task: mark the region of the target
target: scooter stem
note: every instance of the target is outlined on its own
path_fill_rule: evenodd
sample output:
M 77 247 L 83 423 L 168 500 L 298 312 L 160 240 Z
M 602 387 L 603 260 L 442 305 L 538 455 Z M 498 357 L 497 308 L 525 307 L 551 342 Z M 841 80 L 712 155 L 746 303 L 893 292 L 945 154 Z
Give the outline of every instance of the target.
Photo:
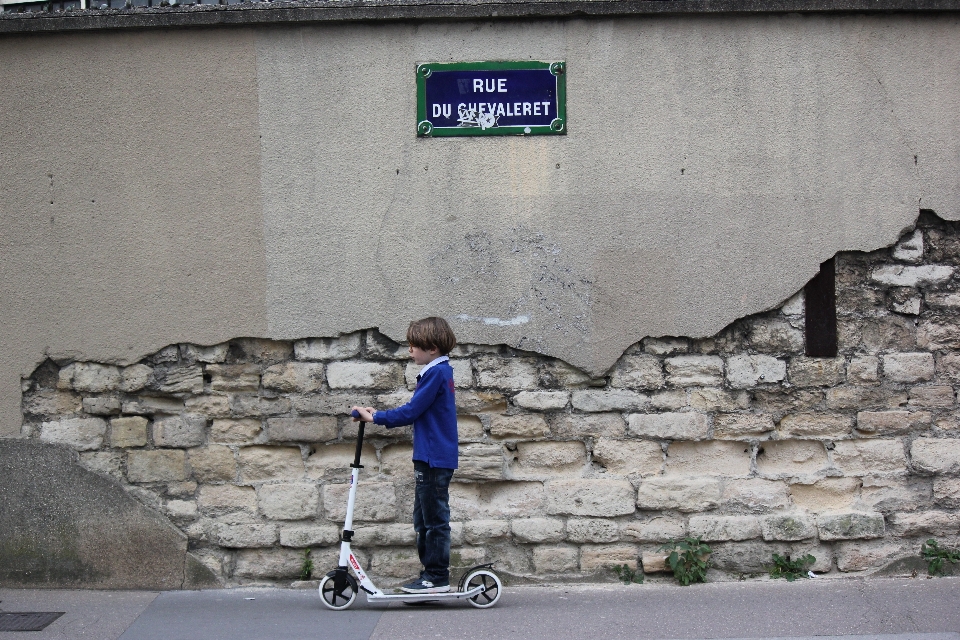
M 360 422 L 359 425 L 357 442 L 354 462 L 350 467 L 357 468 L 362 468 L 360 461 L 362 445 L 364 434 L 365 426 L 366 422 Z
M 359 470 L 364 467 L 360 464 L 360 459 L 365 426 L 366 422 L 360 422 L 358 431 L 357 444 L 354 462 L 350 465 L 352 469 L 351 478 L 351 485 L 349 491 L 347 508 L 344 526 L 344 531 L 343 540 L 348 543 L 353 536 L 352 524 L 356 495 L 359 477 Z M 340 565 L 344 565 L 343 560 Z

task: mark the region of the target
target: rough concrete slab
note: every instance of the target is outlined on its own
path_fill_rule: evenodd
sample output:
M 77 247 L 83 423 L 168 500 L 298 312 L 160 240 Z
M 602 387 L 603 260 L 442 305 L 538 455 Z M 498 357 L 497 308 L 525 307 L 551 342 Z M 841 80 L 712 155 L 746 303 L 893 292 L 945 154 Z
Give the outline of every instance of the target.
M 76 453 L 64 447 L 27 440 L 0 440 L 0 584 L 7 586 L 33 587 L 144 588 L 182 588 L 185 581 L 186 537 L 163 517 L 145 507 L 125 492 L 117 482 L 84 469 L 76 463 Z

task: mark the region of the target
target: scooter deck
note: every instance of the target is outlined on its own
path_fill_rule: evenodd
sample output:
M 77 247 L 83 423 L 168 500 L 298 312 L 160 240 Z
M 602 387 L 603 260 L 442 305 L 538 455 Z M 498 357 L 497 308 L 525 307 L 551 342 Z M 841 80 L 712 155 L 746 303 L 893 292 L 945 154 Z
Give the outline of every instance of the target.
M 468 591 L 453 591 L 442 593 L 433 593 L 413 594 L 409 593 L 393 594 L 385 594 L 381 593 L 367 594 L 368 601 L 396 600 L 413 601 L 420 601 L 448 599 L 458 599 L 471 598 L 484 592 L 486 589 L 483 585 L 479 585 Z

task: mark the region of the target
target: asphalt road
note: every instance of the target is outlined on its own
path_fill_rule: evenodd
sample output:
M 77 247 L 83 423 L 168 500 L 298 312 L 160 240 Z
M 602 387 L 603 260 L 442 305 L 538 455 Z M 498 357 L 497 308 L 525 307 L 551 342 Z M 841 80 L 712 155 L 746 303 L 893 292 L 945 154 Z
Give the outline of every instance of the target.
M 336 613 L 323 607 L 315 590 L 245 589 L 156 592 L 37 590 L 0 589 L 0 612 L 59 611 L 67 612 L 41 632 L 2 632 L 0 640 L 44 640 L 56 638 L 94 640 L 298 640 L 303 639 L 370 640 L 523 638 L 527 640 L 559 640 L 565 638 L 692 640 L 696 639 L 801 638 L 864 640 L 960 640 L 960 578 L 918 579 L 819 579 L 794 582 L 774 581 L 716 583 L 683 587 L 660 584 L 632 585 L 586 585 L 506 587 L 496 607 L 479 610 L 460 600 L 412 608 L 401 603 L 369 604 L 362 594 L 350 609 Z

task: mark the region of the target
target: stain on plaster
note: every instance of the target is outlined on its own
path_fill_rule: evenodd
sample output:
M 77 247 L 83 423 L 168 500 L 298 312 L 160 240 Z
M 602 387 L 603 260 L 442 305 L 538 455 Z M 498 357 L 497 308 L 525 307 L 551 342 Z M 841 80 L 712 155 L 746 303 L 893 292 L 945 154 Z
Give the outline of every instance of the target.
M 499 233 L 466 234 L 459 242 L 448 244 L 428 258 L 436 280 L 446 296 L 457 296 L 459 288 L 466 286 L 476 287 L 478 281 L 494 287 L 505 285 L 504 278 L 515 280 L 526 277 L 527 283 L 513 285 L 519 295 L 505 308 L 503 318 L 481 313 L 457 313 L 453 318 L 462 323 L 478 323 L 493 327 L 516 327 L 529 324 L 534 317 L 538 324 L 549 324 L 556 330 L 584 335 L 589 331 L 593 282 L 563 247 L 562 240 L 526 226 L 517 226 Z M 543 342 L 542 338 L 523 336 L 512 346 L 536 351 Z

